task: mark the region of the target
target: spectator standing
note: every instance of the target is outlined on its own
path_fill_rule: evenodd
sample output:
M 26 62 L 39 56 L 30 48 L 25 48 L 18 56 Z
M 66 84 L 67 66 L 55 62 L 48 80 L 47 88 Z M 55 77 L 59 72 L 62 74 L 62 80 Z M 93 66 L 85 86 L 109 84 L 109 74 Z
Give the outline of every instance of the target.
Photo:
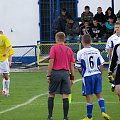
M 93 19 L 93 14 L 94 13 L 90 12 L 90 7 L 89 6 L 85 6 L 84 10 L 85 10 L 81 15 L 81 21 L 83 24 L 86 19 L 89 23 L 90 25 L 92 23 Z
M 75 60 L 74 59 L 74 55 L 71 48 L 70 48 L 64 44 L 65 40 L 65 34 L 62 32 L 58 32 L 55 37 L 56 41 L 56 45 L 52 46 L 50 50 L 49 62 L 48 67 L 48 73 L 47 77 L 49 85 L 48 105 L 48 120 L 54 120 L 52 119 L 52 115 L 54 104 L 54 100 L 56 92 L 59 91 L 59 95 L 60 94 L 62 95 L 63 105 L 64 119 L 62 120 L 68 120 L 69 103 L 68 96 L 71 92 L 70 87 L 70 77 L 73 82 L 74 78 L 74 64 Z M 70 76 L 71 74 L 71 78 Z
M 61 15 L 57 17 L 53 22 L 53 24 L 52 29 L 54 38 L 55 38 L 55 34 L 58 32 L 64 32 L 65 34 L 65 26 L 67 21 L 66 20 L 68 13 L 66 9 L 67 8 L 62 8 L 60 14 Z
M 75 22 L 70 14 L 68 17 L 67 15 L 67 21 L 65 29 L 65 31 L 67 38 L 66 37 L 67 41 L 72 42 L 78 42 L 80 39 L 79 35 L 80 31 L 79 24 L 76 20 Z

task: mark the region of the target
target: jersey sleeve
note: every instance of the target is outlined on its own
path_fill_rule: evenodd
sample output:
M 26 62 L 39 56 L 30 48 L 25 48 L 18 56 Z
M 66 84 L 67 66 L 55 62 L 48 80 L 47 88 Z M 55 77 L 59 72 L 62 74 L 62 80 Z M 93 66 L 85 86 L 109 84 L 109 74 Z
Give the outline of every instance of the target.
M 112 48 L 112 42 L 110 38 L 108 38 L 105 49 L 108 50 L 111 48 Z
M 76 65 L 75 63 L 75 68 L 81 68 L 81 51 L 78 51 L 77 56 Z
M 14 54 L 15 53 L 13 48 L 12 47 L 11 45 L 10 47 L 9 56 Z
M 9 37 L 4 36 L 5 42 L 5 44 L 6 48 L 11 46 L 10 41 L 8 38 Z
M 113 73 L 115 66 L 116 68 L 118 58 L 117 51 L 117 49 L 120 44 L 116 44 L 118 45 L 115 45 L 113 52 L 112 61 L 111 59 L 110 67 L 110 71 L 112 71 Z
M 98 52 L 98 58 L 97 63 L 98 61 L 98 66 L 103 65 L 105 61 L 104 60 L 99 51 Z

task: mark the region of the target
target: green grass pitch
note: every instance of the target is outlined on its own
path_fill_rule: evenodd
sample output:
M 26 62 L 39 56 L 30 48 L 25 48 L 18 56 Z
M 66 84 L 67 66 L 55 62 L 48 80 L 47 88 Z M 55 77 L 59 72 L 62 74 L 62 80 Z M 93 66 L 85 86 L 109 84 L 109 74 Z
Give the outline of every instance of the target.
M 11 96 L 7 97 L 3 95 L 0 95 L 0 120 L 47 120 L 47 96 L 48 86 L 46 78 L 46 72 L 40 72 L 42 71 L 38 72 L 31 72 L 15 73 L 11 73 L 11 78 L 10 95 Z M 81 81 L 79 81 L 74 84 L 72 92 L 72 98 L 73 96 L 72 102 L 70 105 L 69 116 L 69 120 L 79 120 L 86 116 L 86 103 L 85 99 L 86 98 L 81 95 Z M 120 120 L 120 103 L 115 93 L 111 92 L 110 85 L 108 82 L 107 77 L 107 71 L 105 70 L 103 74 L 103 96 L 105 100 L 106 104 L 106 109 L 107 113 L 111 116 L 112 120 Z M 53 116 L 54 120 L 61 120 L 63 119 L 62 102 L 61 97 L 60 95 L 56 95 L 55 103 L 54 108 L 54 112 Z M 97 101 L 96 97 L 94 95 L 94 103 L 93 116 L 94 120 L 103 120 L 100 111 Z M 75 79 L 80 79 L 81 77 L 78 72 L 75 72 Z M 2 89 L 2 78 L 0 78 L 0 85 Z

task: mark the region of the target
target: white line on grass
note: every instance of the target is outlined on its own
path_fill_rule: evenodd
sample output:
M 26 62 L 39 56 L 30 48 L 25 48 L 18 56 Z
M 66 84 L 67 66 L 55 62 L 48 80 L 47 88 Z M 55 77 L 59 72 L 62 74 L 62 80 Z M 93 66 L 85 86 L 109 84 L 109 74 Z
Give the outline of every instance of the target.
M 47 95 L 49 93 L 42 93 L 44 94 L 40 94 L 33 97 L 26 102 L 15 106 L 5 110 L 1 111 L 0 110 L 0 114 L 2 114 L 13 110 L 21 107 L 29 104 L 36 100 L 37 98 Z M 77 79 L 73 82 L 75 83 L 81 81 L 83 79 Z

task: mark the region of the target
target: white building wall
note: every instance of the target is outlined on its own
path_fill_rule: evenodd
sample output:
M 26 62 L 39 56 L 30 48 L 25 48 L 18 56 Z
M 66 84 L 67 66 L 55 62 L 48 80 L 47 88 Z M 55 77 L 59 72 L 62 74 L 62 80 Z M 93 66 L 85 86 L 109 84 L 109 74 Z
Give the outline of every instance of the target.
M 38 27 L 39 19 L 39 11 L 38 0 L 1 0 L 0 7 L 0 30 L 3 30 L 5 34 L 9 37 L 12 44 L 15 45 L 19 46 L 20 45 L 36 45 L 36 41 L 39 40 L 39 25 Z
M 103 11 L 104 14 L 105 12 L 109 6 L 112 6 L 112 4 L 111 0 L 79 0 L 78 7 L 78 16 L 80 17 L 82 12 L 84 11 L 84 8 L 86 5 L 90 6 L 90 11 L 94 13 L 95 15 L 97 11 L 97 7 L 102 7 Z M 120 10 L 120 6 L 119 8 L 120 4 L 120 0 L 114 0 L 115 5 L 114 7 L 115 13 L 119 12 L 117 11 Z
M 38 26 L 39 20 L 39 11 L 38 0 L 1 0 L 0 7 L 0 30 L 3 30 L 6 35 L 10 38 L 12 44 L 15 45 L 19 46 L 20 45 L 36 45 L 37 41 L 38 39 L 39 41 L 39 24 Z M 111 6 L 111 0 L 79 0 L 78 7 L 78 15 L 81 16 L 81 14 L 84 10 L 84 6 L 89 5 L 92 12 L 95 14 L 98 6 L 100 6 L 103 8 L 103 12 L 105 12 L 108 7 Z M 120 0 L 115 0 L 115 13 L 120 9 L 119 4 L 120 6 Z

